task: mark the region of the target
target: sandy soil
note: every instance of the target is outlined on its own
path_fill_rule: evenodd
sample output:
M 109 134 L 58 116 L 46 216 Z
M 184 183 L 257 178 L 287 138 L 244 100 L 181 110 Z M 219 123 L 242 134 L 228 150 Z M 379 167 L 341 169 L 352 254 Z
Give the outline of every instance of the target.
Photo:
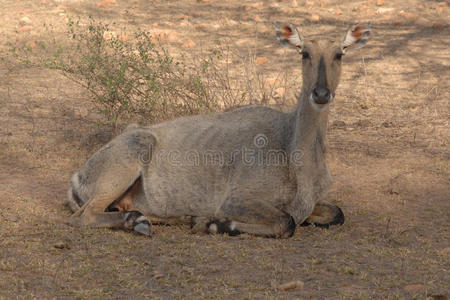
M 235 1 L 203 0 L 196 1 L 48 0 L 19 1 L 1 0 L 0 28 L 0 104 L 0 298 L 76 299 L 153 297 L 158 298 L 205 298 L 400 299 L 445 299 L 450 285 L 450 189 L 449 114 L 450 46 L 448 1 L 336 1 Z M 110 129 L 97 125 L 102 116 L 95 112 L 87 92 L 55 71 L 25 67 L 13 61 L 8 53 L 12 45 L 34 45 L 44 32 L 43 23 L 52 24 L 57 35 L 64 35 L 68 16 L 85 18 L 89 15 L 109 23 L 119 32 L 128 33 L 138 28 L 147 29 L 162 36 L 173 53 L 204 51 L 218 39 L 225 38 L 237 47 L 254 49 L 256 56 L 268 59 L 261 65 L 270 75 L 287 68 L 293 79 L 301 73 L 297 54 L 280 50 L 270 24 L 277 19 L 298 24 L 305 34 L 341 34 L 349 24 L 360 20 L 373 22 L 373 36 L 367 47 L 345 56 L 343 75 L 336 100 L 331 108 L 329 139 L 329 163 L 335 182 L 326 200 L 337 204 L 346 212 L 346 225 L 326 230 L 310 227 L 298 228 L 293 238 L 286 240 L 265 239 L 244 235 L 238 237 L 193 235 L 184 226 L 155 226 L 152 239 L 122 231 L 71 228 L 62 222 L 71 214 L 62 204 L 70 175 L 97 149 L 111 138 Z M 276 285 L 294 280 L 304 281 L 304 287 L 288 291 L 278 291 Z

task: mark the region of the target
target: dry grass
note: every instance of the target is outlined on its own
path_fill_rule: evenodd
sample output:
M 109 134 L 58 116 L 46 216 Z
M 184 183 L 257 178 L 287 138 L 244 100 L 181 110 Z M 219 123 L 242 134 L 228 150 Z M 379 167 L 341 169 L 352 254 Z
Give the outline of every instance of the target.
M 450 183 L 449 160 L 449 45 L 447 16 L 449 8 L 433 1 L 386 2 L 381 8 L 394 7 L 395 13 L 377 13 L 376 1 L 324 1 L 327 7 L 321 7 L 316 0 L 311 8 L 303 1 L 262 2 L 214 1 L 136 2 L 118 1 L 113 5 L 101 8 L 88 1 L 8 1 L 4 3 L 4 18 L 0 19 L 2 55 L 7 53 L 6 41 L 21 44 L 35 42 L 42 34 L 39 20 L 45 18 L 62 36 L 66 22 L 66 14 L 86 16 L 90 14 L 123 28 L 167 31 L 167 46 L 172 53 L 205 53 L 218 39 L 228 40 L 223 46 L 252 53 L 253 61 L 262 56 L 268 61 L 257 66 L 236 58 L 230 66 L 230 75 L 245 74 L 245 67 L 258 69 L 270 83 L 287 74 L 289 86 L 286 101 L 292 101 L 291 81 L 300 87 L 300 73 L 297 55 L 278 48 L 270 23 L 277 19 L 300 24 L 305 34 L 333 33 L 338 26 L 342 32 L 354 19 L 373 21 L 374 35 L 367 47 L 344 58 L 344 71 L 336 100 L 331 109 L 329 139 L 329 161 L 335 183 L 327 199 L 342 206 L 348 220 L 344 226 L 327 230 L 315 228 L 299 228 L 293 238 L 286 240 L 271 240 L 244 235 L 239 237 L 191 235 L 185 227 L 154 226 L 155 236 L 149 239 L 121 231 L 71 228 L 62 222 L 70 214 L 62 205 L 69 176 L 92 153 L 111 138 L 110 129 L 96 124 L 103 119 L 94 109 L 86 92 L 56 72 L 3 63 L 0 67 L 0 225 L 0 298 L 136 298 L 140 296 L 152 298 L 235 298 L 392 299 L 424 299 L 447 294 L 450 278 L 449 239 Z M 303 290 L 278 291 L 276 285 L 294 280 L 301 280 L 306 284 Z M 19 20 L 26 14 L 33 22 L 31 31 L 19 31 Z M 188 38 L 197 43 L 193 48 L 182 48 Z M 320 16 L 320 22 L 308 21 L 312 13 Z M 262 99 L 256 88 L 253 99 Z M 339 7 L 343 15 L 334 14 Z M 254 77 L 254 84 L 262 78 Z

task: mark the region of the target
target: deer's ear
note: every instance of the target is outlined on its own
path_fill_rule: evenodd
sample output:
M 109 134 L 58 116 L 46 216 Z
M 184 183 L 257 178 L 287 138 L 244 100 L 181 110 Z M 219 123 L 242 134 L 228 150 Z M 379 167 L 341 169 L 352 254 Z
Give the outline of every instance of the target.
M 276 21 L 278 22 L 274 22 L 274 26 L 276 33 L 278 39 L 283 47 L 292 48 L 294 48 L 298 50 L 301 50 L 303 46 L 304 41 L 302 36 L 299 33 L 294 25 L 288 23 L 284 23 L 280 22 Z
M 369 39 L 371 30 L 370 27 L 370 23 L 360 23 L 350 27 L 343 37 L 341 43 L 342 50 L 344 51 L 348 49 L 358 49 L 364 46 Z

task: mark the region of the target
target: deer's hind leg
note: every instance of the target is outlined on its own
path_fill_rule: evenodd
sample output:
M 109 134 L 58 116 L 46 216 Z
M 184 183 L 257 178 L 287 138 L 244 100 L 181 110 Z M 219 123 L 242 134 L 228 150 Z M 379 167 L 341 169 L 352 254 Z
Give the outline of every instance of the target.
M 234 198 L 228 198 L 219 208 L 214 219 L 207 223 L 207 228 L 208 232 L 227 233 L 231 235 L 236 235 L 240 233 L 247 233 L 259 236 L 263 236 L 277 238 L 286 238 L 290 237 L 294 234 L 296 226 L 295 222 L 292 216 L 285 212 L 264 201 L 252 200 L 242 200 Z
M 74 176 L 77 180 L 71 182 L 71 191 L 83 200 L 83 206 L 71 216 L 70 223 L 79 226 L 122 228 L 132 230 L 145 235 L 151 235 L 151 224 L 139 211 L 132 211 L 112 209 L 111 204 L 133 203 L 123 200 L 133 196 L 133 191 L 136 190 L 136 185 L 142 184 L 140 179 L 142 175 L 142 154 L 149 156 L 145 151 L 154 144 L 154 138 L 145 132 L 133 131 L 117 137 L 103 148 L 92 156 L 84 166 Z M 132 209 L 132 207 L 126 205 L 126 209 Z
M 73 224 L 83 226 L 117 228 L 121 228 L 134 231 L 141 234 L 151 236 L 152 233 L 150 221 L 138 211 L 134 209 L 133 203 L 136 189 L 137 191 L 142 183 L 139 177 L 126 191 L 121 193 L 121 190 L 118 182 L 110 181 L 117 188 L 112 188 L 108 189 L 108 193 L 97 194 L 87 204 L 82 213 L 80 213 L 78 217 L 75 213 L 71 218 Z M 84 208 L 82 207 L 80 211 Z

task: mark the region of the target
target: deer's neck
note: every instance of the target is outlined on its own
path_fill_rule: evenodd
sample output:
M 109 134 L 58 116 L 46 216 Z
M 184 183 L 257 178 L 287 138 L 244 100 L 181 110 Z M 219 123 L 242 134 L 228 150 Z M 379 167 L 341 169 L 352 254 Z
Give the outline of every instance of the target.
M 294 114 L 294 127 L 292 143 L 292 150 L 301 151 L 304 153 L 310 152 L 316 145 L 318 143 L 323 152 L 324 151 L 328 117 L 328 108 L 320 112 L 313 108 L 308 98 L 307 93 L 302 92 L 299 98 L 298 106 Z

